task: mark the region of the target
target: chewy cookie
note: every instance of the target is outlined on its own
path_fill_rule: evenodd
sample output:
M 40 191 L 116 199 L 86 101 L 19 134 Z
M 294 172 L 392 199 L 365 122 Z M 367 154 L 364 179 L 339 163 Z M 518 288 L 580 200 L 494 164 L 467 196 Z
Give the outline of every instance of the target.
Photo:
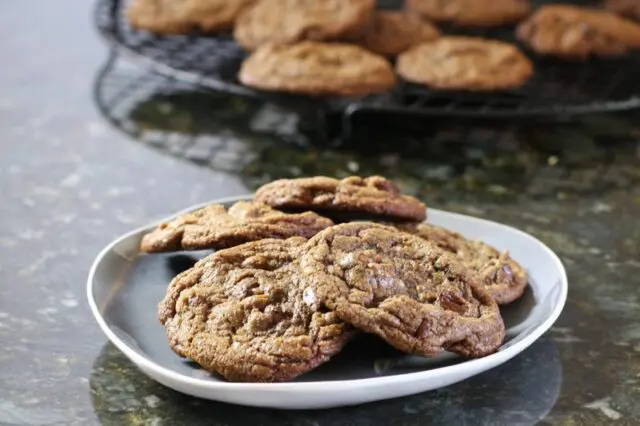
M 369 50 L 384 56 L 396 56 L 414 45 L 425 41 L 429 41 L 435 39 L 440 36 L 439 30 L 432 24 L 423 20 L 417 14 L 398 11 L 381 11 L 376 12 L 372 23 L 362 38 L 358 43 Z
M 330 215 L 334 213 L 345 213 L 367 215 L 396 220 L 423 221 L 426 217 L 426 206 L 414 197 L 403 195 L 398 187 L 392 182 L 381 176 L 361 177 L 353 176 L 340 180 L 321 176 L 308 178 L 278 180 L 260 187 L 256 193 L 253 201 L 270 205 L 276 208 L 299 210 L 316 210 L 325 212 Z
M 503 42 L 475 37 L 447 36 L 415 46 L 399 56 L 396 66 L 397 73 L 408 81 L 444 90 L 491 91 L 516 88 L 524 84 L 533 74 L 533 66 L 530 60 L 513 45 Z
M 503 342 L 505 330 L 498 306 L 481 284 L 476 275 L 469 271 L 453 256 L 427 241 L 394 228 L 366 222 L 352 222 L 328 228 L 307 241 L 301 257 L 301 267 L 310 284 L 306 291 L 311 307 L 318 309 L 322 303 L 343 320 L 365 331 L 376 334 L 395 347 L 405 352 L 425 356 L 433 356 L 446 350 L 470 357 L 479 357 L 495 352 Z
M 569 59 L 585 59 L 591 56 L 616 56 L 625 54 L 640 47 L 640 26 L 633 22 L 608 11 L 584 8 L 566 5 L 550 5 L 542 7 L 528 19 L 519 25 L 516 33 L 518 38 L 539 54 L 556 56 Z
M 191 359 L 207 370 L 217 373 L 231 381 L 250 381 L 265 382 L 289 380 L 318 366 L 340 351 L 354 333 L 353 329 L 344 323 L 332 312 L 327 312 L 309 301 L 309 296 L 304 294 L 305 284 L 300 282 L 302 277 L 294 262 L 305 239 L 296 237 L 288 240 L 261 240 L 217 252 L 202 260 L 193 267 L 177 276 L 170 284 L 166 295 L 159 305 L 159 317 L 166 330 L 170 345 L 177 354 Z
M 334 43 L 330 44 L 310 41 L 306 41 L 291 45 L 274 45 L 262 46 L 243 62 L 238 79 L 245 85 L 265 90 L 320 96 L 360 96 L 372 93 L 387 91 L 395 85 L 395 75 L 387 60 L 360 47 L 347 44 Z
M 489 1 L 469 0 L 406 0 L 406 7 L 421 14 L 426 18 L 438 22 L 450 23 L 461 27 L 492 27 L 506 25 L 515 23 L 527 16 L 531 9 L 530 0 L 493 0 Z
M 265 238 L 288 238 L 294 236 L 311 237 L 321 230 L 334 224 L 331 220 L 310 212 L 295 214 L 283 213 L 263 204 L 240 201 L 232 206 L 227 213 L 223 205 L 211 205 L 191 213 L 180 216 L 169 222 L 161 224 L 153 231 L 144 236 L 141 243 L 141 251 L 151 253 L 184 250 L 219 249 L 233 246 Z
M 468 240 L 458 233 L 431 224 L 421 223 L 419 224 L 403 224 L 395 225 L 398 229 L 420 237 L 435 244 L 442 249 L 457 256 L 458 260 L 474 272 L 478 273 L 485 288 L 499 305 L 507 304 L 516 300 L 521 297 L 527 285 L 527 271 L 505 252 L 501 253 L 493 247 L 480 241 Z
M 375 0 L 261 0 L 256 4 L 242 13 L 235 26 L 234 37 L 239 44 L 250 51 L 265 43 L 280 44 L 287 44 L 305 40 L 331 40 L 349 38 L 360 34 L 372 18 L 375 7 Z
M 208 32 L 222 31 L 231 29 L 237 17 L 242 10 L 257 0 L 134 0 L 127 12 L 129 23 L 136 28 L 162 34 L 185 34 L 197 30 Z
M 613 12 L 633 19 L 640 20 L 640 1 L 636 0 L 605 0 L 605 8 Z

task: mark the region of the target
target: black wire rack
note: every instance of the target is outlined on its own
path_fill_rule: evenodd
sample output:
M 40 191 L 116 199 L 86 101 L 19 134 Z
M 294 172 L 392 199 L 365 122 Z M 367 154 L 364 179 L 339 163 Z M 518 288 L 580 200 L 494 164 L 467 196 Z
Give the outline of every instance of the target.
M 124 13 L 128 0 L 99 0 L 96 12 L 96 22 L 100 34 L 120 52 L 161 74 L 221 92 L 263 100 L 293 107 L 299 111 L 319 110 L 340 113 L 343 117 L 343 123 L 348 133 L 352 115 L 362 112 L 369 112 L 417 116 L 425 118 L 468 118 L 485 120 L 498 119 L 562 119 L 579 114 L 627 110 L 640 106 L 640 55 L 634 54 L 621 59 L 593 60 L 582 62 L 571 62 L 537 57 L 530 52 L 536 71 L 534 78 L 520 89 L 490 94 L 434 91 L 413 84 L 401 83 L 392 91 L 359 99 L 335 98 L 314 98 L 280 94 L 254 90 L 239 83 L 236 76 L 241 63 L 246 55 L 229 35 L 160 36 L 132 29 L 127 23 Z M 477 31 L 473 34 L 515 42 L 512 28 Z M 379 2 L 383 8 L 398 7 L 399 1 L 387 0 Z M 571 3 L 586 4 L 591 3 L 583 0 Z
M 96 106 L 106 120 L 138 142 L 152 149 L 198 165 L 237 176 L 251 189 L 274 179 L 317 175 L 346 176 L 356 173 L 366 175 L 377 174 L 398 176 L 405 190 L 415 195 L 433 197 L 434 193 L 446 194 L 448 203 L 455 193 L 469 202 L 488 194 L 499 200 L 527 191 L 540 199 L 570 193 L 592 194 L 613 187 L 626 187 L 640 178 L 637 172 L 638 111 L 622 114 L 594 114 L 586 118 L 540 126 L 537 122 L 461 125 L 455 122 L 431 126 L 409 119 L 416 127 L 381 124 L 378 129 L 372 127 L 381 120 L 368 121 L 366 126 L 356 125 L 354 136 L 340 147 L 319 146 L 317 137 L 303 130 L 312 126 L 296 113 L 276 105 L 215 92 L 132 65 L 114 51 L 94 80 L 93 93 Z M 385 117 L 394 120 L 402 117 Z

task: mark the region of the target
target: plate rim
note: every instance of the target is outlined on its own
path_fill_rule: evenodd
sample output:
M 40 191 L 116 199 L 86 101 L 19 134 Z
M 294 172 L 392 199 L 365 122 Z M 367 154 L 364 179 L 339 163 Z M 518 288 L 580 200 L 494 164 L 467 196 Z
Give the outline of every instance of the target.
M 87 280 L 86 294 L 90 309 L 100 328 L 110 341 L 130 360 L 149 375 L 149 371 L 173 383 L 181 383 L 202 389 L 217 390 L 222 389 L 240 391 L 244 390 L 259 391 L 263 390 L 284 392 L 294 390 L 308 393 L 315 391 L 330 392 L 334 386 L 339 386 L 343 389 L 390 385 L 424 379 L 446 376 L 451 372 L 460 376 L 468 377 L 478 371 L 483 371 L 508 361 L 531 345 L 550 329 L 560 315 L 566 303 L 568 292 L 568 279 L 564 265 L 556 253 L 540 240 L 529 234 L 509 225 L 473 216 L 432 208 L 428 211 L 443 213 L 467 220 L 485 222 L 505 228 L 539 244 L 554 262 L 560 274 L 560 291 L 558 302 L 545 320 L 517 342 L 486 357 L 471 359 L 461 363 L 417 372 L 378 377 L 342 380 L 327 380 L 308 382 L 278 382 L 274 383 L 213 381 L 202 378 L 187 376 L 157 363 L 132 348 L 109 327 L 93 296 L 93 285 L 96 272 L 106 255 L 112 251 L 113 247 L 132 236 L 148 230 L 169 219 L 211 204 L 224 204 L 250 199 L 254 194 L 219 198 L 207 202 L 199 203 L 125 233 L 114 239 L 101 250 L 92 263 Z

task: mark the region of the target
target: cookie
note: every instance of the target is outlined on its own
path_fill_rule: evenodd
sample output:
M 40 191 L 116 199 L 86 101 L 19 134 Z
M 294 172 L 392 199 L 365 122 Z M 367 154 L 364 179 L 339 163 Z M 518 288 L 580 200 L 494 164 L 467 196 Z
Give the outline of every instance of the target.
M 306 293 L 314 308 L 323 304 L 341 319 L 364 331 L 376 334 L 401 351 L 424 356 L 433 356 L 443 351 L 450 351 L 469 357 L 485 356 L 498 350 L 505 336 L 505 330 L 498 306 L 481 284 L 478 278 L 453 256 L 428 241 L 393 228 L 367 222 L 352 222 L 328 228 L 310 239 L 303 250 L 300 263 L 309 284 Z
M 469 0 L 406 0 L 406 7 L 410 10 L 417 12 L 426 18 L 438 22 L 448 23 L 463 27 L 491 27 L 507 25 L 517 23 L 529 14 L 532 6 L 528 0 L 493 0 L 489 1 Z
M 640 20 L 640 1 L 636 0 L 605 0 L 604 4 L 605 8 L 617 14 L 631 18 L 636 20 Z
M 196 211 L 178 217 L 169 222 L 160 224 L 157 228 L 143 237 L 141 244 L 141 251 L 151 253 L 184 250 L 219 249 L 233 246 L 265 238 L 288 238 L 294 236 L 311 237 L 321 230 L 334 224 L 331 220 L 310 212 L 295 214 L 283 213 L 263 204 L 240 201 L 232 206 L 227 213 L 223 205 L 211 205 Z
M 358 40 L 358 44 L 373 52 L 386 56 L 395 56 L 403 52 L 412 46 L 425 41 L 429 41 L 435 39 L 440 36 L 439 30 L 432 24 L 420 18 L 418 14 L 396 11 L 383 11 L 381 10 L 376 12 L 372 23 L 363 36 L 362 39 Z
M 127 10 L 127 17 L 130 24 L 136 28 L 160 34 L 186 34 L 197 30 L 205 32 L 213 32 L 230 30 L 233 26 L 234 22 L 242 10 L 256 2 L 255 0 L 135 0 Z
M 396 68 L 399 75 L 408 81 L 443 90 L 486 91 L 506 90 L 521 87 L 533 74 L 533 66 L 530 60 L 514 46 L 504 42 L 476 37 L 448 36 L 415 46 L 398 57 Z
M 277 91 L 316 96 L 360 96 L 389 90 L 395 85 L 396 79 L 391 66 L 387 60 L 364 49 L 354 45 L 334 43 L 330 44 L 308 41 L 286 46 L 269 45 L 259 48 L 243 62 L 238 79 L 245 85 L 264 90 Z
M 417 236 L 434 243 L 440 248 L 457 256 L 458 260 L 470 269 L 478 274 L 485 288 L 499 305 L 511 303 L 521 297 L 527 285 L 527 272 L 521 265 L 511 258 L 507 252 L 500 252 L 493 247 L 481 241 L 468 240 L 458 233 L 430 224 L 423 223 L 417 224 L 408 224 L 394 225 L 399 229 Z
M 243 12 L 237 21 L 234 32 L 234 37 L 239 44 L 246 49 L 253 50 L 264 44 L 289 44 L 304 40 L 315 40 L 319 41 L 349 38 L 360 34 L 372 18 L 375 7 L 375 0 L 261 0 L 252 7 Z
M 159 317 L 166 330 L 171 347 L 179 355 L 191 359 L 207 370 L 218 374 L 231 381 L 245 381 L 266 382 L 290 380 L 324 363 L 340 350 L 356 332 L 335 315 L 310 302 L 309 295 L 304 293 L 307 284 L 301 283 L 303 277 L 295 263 L 300 247 L 307 240 L 297 237 L 287 240 L 266 239 L 219 251 L 200 261 L 192 268 L 178 275 L 170 284 L 166 295 L 159 305 Z
M 414 197 L 403 195 L 398 187 L 392 182 L 381 176 L 361 177 L 354 176 L 339 180 L 323 176 L 306 178 L 277 180 L 258 188 L 253 201 L 270 205 L 276 208 L 299 210 L 310 210 L 321 211 L 330 217 L 336 213 L 345 213 L 397 220 L 422 221 L 426 218 L 426 206 Z
M 518 26 L 516 33 L 519 40 L 528 45 L 539 54 L 556 56 L 569 59 L 585 59 L 591 56 L 602 56 L 606 57 L 622 55 L 640 47 L 640 26 L 633 22 L 608 11 L 584 8 L 566 5 L 550 5 L 542 7 L 527 20 Z

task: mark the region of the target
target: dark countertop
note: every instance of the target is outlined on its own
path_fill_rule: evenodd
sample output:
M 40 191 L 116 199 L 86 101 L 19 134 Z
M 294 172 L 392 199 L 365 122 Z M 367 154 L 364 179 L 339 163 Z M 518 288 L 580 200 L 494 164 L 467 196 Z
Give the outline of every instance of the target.
M 234 99 L 188 92 L 172 96 L 161 90 L 167 82 L 123 65 L 100 82 L 105 94 L 124 81 L 140 79 L 135 100 L 133 88 L 125 90 L 119 111 L 112 102 L 104 108 L 125 132 L 114 129 L 99 112 L 90 90 L 106 52 L 92 30 L 87 2 L 75 1 L 62 8 L 47 1 L 29 9 L 21 2 L 5 2 L 0 7 L 0 191 L 0 343 L 0 425 L 312 425 L 537 424 L 582 425 L 632 425 L 640 423 L 640 199 L 640 132 L 632 125 L 640 115 L 590 117 L 574 125 L 522 126 L 498 133 L 481 129 L 466 136 L 470 143 L 458 143 L 455 131 L 428 138 L 379 134 L 363 142 L 393 142 L 395 153 L 362 154 L 363 145 L 337 149 L 303 149 L 254 132 L 267 128 L 286 134 L 295 118 L 272 109 Z M 435 392 L 357 407 L 311 412 L 283 412 L 231 406 L 183 396 L 149 380 L 108 342 L 91 316 L 85 299 L 85 282 L 91 262 L 101 248 L 119 234 L 168 213 L 202 201 L 246 192 L 272 178 L 319 173 L 334 175 L 382 173 L 394 178 L 409 192 L 418 195 L 434 207 L 475 215 L 516 226 L 538 237 L 559 254 L 568 269 L 570 287 L 566 309 L 552 330 L 525 352 L 503 366 L 459 384 Z M 200 132 L 196 143 L 186 146 L 183 141 L 186 128 Z M 191 162 L 169 156 L 158 148 L 183 153 Z

